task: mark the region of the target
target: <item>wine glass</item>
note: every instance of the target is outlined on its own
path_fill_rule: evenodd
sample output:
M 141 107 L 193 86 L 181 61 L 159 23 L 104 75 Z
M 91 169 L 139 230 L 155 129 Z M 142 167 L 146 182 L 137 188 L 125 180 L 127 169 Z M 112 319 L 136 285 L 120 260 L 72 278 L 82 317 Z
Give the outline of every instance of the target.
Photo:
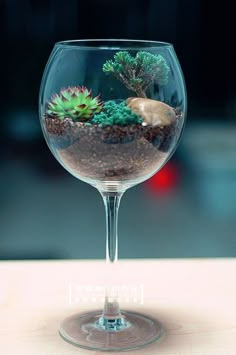
M 178 60 L 172 45 L 164 42 L 129 40 L 75 40 L 56 43 L 47 64 L 42 80 L 40 92 L 40 119 L 43 132 L 48 145 L 53 154 L 65 169 L 77 178 L 95 187 L 100 193 L 104 201 L 106 214 L 106 259 L 111 278 L 117 260 L 118 252 L 117 222 L 120 200 L 124 192 L 129 188 L 148 179 L 160 169 L 169 159 L 178 145 L 184 124 L 186 111 L 186 94 L 183 76 Z M 163 333 L 162 325 L 156 320 L 138 313 L 120 311 L 118 297 L 109 286 L 106 290 L 104 310 L 78 314 L 64 319 L 59 330 L 60 335 L 69 342 L 80 347 L 91 349 L 117 351 L 140 348 L 159 339 Z

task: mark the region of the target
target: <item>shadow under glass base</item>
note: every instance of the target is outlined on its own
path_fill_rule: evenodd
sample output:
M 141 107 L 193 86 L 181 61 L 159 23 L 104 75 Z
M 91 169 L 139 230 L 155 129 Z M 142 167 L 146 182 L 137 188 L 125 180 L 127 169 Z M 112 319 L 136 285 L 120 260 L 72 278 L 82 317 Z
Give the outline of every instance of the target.
M 104 319 L 102 316 L 101 311 L 96 311 L 83 314 L 77 314 L 67 318 L 63 321 L 59 329 L 59 332 L 63 339 L 76 346 L 88 349 L 108 351 L 122 351 L 141 348 L 158 340 L 163 336 L 164 332 L 161 324 L 157 321 L 140 314 L 132 312 L 122 312 L 122 317 L 118 319 Z

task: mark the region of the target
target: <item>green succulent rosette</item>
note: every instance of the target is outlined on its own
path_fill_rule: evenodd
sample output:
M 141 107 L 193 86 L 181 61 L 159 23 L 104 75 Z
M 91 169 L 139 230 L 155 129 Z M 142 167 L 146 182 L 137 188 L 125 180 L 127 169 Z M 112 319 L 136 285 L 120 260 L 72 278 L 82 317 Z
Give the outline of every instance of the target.
M 75 121 L 86 121 L 90 119 L 95 114 L 101 112 L 103 105 L 98 96 L 92 98 L 92 92 L 85 87 L 84 86 L 80 87 L 81 86 L 75 87 L 71 86 L 66 89 L 61 89 L 60 94 L 54 94 L 51 100 L 48 104 L 47 113 L 50 117 L 55 118 L 62 120 L 65 118 L 69 118 Z

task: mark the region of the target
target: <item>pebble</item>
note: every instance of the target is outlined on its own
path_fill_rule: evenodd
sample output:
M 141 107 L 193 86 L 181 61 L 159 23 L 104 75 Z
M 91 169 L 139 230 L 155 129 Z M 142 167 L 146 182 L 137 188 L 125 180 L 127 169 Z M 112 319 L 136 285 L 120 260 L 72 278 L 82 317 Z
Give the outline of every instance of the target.
M 134 97 L 129 97 L 126 101 L 128 107 L 133 111 L 143 118 L 143 125 L 149 125 L 163 127 L 168 126 L 172 124 L 176 121 L 176 113 L 172 107 L 160 101 L 150 99 Z

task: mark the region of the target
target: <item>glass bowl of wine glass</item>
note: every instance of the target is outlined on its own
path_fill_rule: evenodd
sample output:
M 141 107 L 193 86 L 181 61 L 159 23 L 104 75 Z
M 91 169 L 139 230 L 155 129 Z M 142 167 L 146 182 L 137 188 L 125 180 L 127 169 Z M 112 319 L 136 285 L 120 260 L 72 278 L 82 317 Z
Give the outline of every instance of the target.
M 118 244 L 117 227 L 118 211 L 121 197 L 127 189 L 148 179 L 159 170 L 170 159 L 180 140 L 185 121 L 187 100 L 183 74 L 172 44 L 162 42 L 130 40 L 75 40 L 56 43 L 46 66 L 41 84 L 39 101 L 41 126 L 47 143 L 54 156 L 67 171 L 77 178 L 95 187 L 100 193 L 104 201 L 106 214 L 106 254 L 107 266 L 111 271 L 118 258 Z M 120 311 L 118 299 L 108 287 L 106 291 L 104 310 L 77 315 L 66 318 L 62 323 L 59 330 L 61 337 L 73 344 L 85 348 L 112 351 L 128 350 L 142 347 L 160 339 L 163 333 L 162 325 L 156 320 L 138 313 Z

